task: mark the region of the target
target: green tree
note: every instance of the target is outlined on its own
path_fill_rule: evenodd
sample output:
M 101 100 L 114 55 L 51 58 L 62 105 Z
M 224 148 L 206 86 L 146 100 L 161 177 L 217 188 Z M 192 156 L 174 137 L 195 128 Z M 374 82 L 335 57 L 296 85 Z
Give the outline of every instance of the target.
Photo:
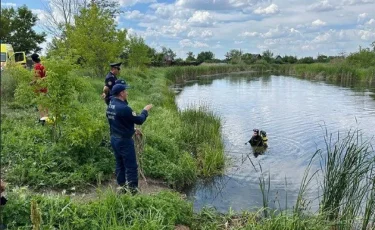
M 213 60 L 214 58 L 214 54 L 210 51 L 203 51 L 199 53 L 197 57 L 197 61 L 199 62 L 203 62 Z
M 70 49 L 81 57 L 79 61 L 80 64 L 86 67 L 94 68 L 95 74 L 98 76 L 103 76 L 108 68 L 108 63 L 120 58 L 120 56 L 128 45 L 128 41 L 126 39 L 127 30 L 120 30 L 116 29 L 116 23 L 109 13 L 109 12 L 101 9 L 94 4 L 90 8 L 81 10 L 81 14 L 75 17 L 75 26 L 69 25 L 68 24 L 66 32 L 67 36 L 65 49 Z
M 172 49 L 164 47 L 162 47 L 162 52 L 164 56 L 164 58 L 169 58 L 173 61 L 176 56 L 176 55 L 175 51 L 174 53 Z
M 269 50 L 267 50 L 263 52 L 263 59 L 269 63 L 271 63 L 273 60 L 273 53 Z
M 360 49 L 359 52 L 352 53 L 346 58 L 346 62 L 351 65 L 358 67 L 366 68 L 375 66 L 375 52 L 373 52 L 368 48 L 364 49 Z
M 145 43 L 144 39 L 141 37 L 135 36 L 131 36 L 130 39 L 130 43 L 128 51 L 128 65 L 131 67 L 144 68 L 151 63 L 151 59 L 148 54 L 149 50 L 149 48 Z
M 289 56 L 285 55 L 286 56 L 282 57 L 282 61 L 285 63 L 289 63 L 292 64 L 297 63 L 298 60 L 297 57 L 293 56 Z
M 193 52 L 189 51 L 187 54 L 186 62 L 187 60 L 187 62 L 191 62 L 197 60 L 195 58 L 195 54 L 194 56 Z
M 243 54 L 241 59 L 243 59 L 241 60 L 247 64 L 251 64 L 255 62 L 256 61 L 252 54 L 248 53 L 244 53 L 246 54 Z
M 329 60 L 327 56 L 325 55 L 318 55 L 317 60 L 317 62 L 324 63 L 328 62 Z
M 300 59 L 299 58 L 298 63 L 306 64 L 310 64 L 315 62 L 314 61 L 313 57 L 305 57 Z
M 227 56 L 226 56 L 228 61 L 233 64 L 238 64 L 242 62 L 242 54 L 241 50 L 233 49 L 228 53 L 227 52 Z
M 13 47 L 15 51 L 25 51 L 27 54 L 33 52 L 37 52 L 41 50 L 39 44 L 45 41 L 46 33 L 37 34 L 33 28 L 38 20 L 37 16 L 32 13 L 25 5 L 16 9 L 12 8 L 5 8 L 1 9 L 1 19 L 0 38 L 2 43 L 10 43 Z

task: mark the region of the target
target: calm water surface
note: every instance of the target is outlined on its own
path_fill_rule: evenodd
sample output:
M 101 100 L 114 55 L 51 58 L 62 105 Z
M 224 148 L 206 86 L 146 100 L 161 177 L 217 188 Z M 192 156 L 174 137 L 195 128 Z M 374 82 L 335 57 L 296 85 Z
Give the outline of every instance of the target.
M 205 105 L 222 119 L 222 130 L 226 154 L 231 159 L 224 176 L 217 177 L 208 182 L 200 182 L 188 192 L 189 199 L 193 201 L 195 210 L 199 210 L 204 206 L 211 206 L 222 212 L 227 212 L 231 206 L 234 211 L 247 210 L 262 206 L 262 196 L 259 186 L 259 163 L 266 176 L 270 178 L 271 184 L 269 196 L 271 207 L 293 207 L 304 171 L 311 157 L 317 149 L 324 148 L 325 144 L 324 139 L 326 128 L 329 133 L 346 132 L 350 129 L 361 129 L 365 137 L 375 146 L 374 136 L 375 132 L 375 110 L 374 89 L 356 91 L 347 88 L 285 76 L 262 76 L 240 75 L 227 75 L 214 78 L 210 78 L 187 84 L 177 96 L 176 100 L 180 109 Z M 261 155 L 255 156 L 250 146 L 243 144 L 251 138 L 253 128 L 266 130 L 269 140 L 269 148 Z M 312 201 L 311 208 L 317 207 L 319 191 L 319 187 L 314 180 L 307 195 Z M 312 168 L 317 169 L 318 165 Z

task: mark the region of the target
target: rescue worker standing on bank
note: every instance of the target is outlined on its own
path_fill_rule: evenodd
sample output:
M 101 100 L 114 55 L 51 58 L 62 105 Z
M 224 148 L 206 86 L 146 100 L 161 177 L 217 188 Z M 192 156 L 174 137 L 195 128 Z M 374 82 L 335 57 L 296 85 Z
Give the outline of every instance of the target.
M 120 71 L 120 67 L 122 63 L 121 62 L 119 63 L 114 63 L 110 64 L 111 68 L 111 70 L 107 75 L 105 79 L 105 84 L 103 88 L 102 98 L 104 99 L 106 104 L 108 105 L 110 101 L 110 95 L 112 87 L 114 86 L 117 79 L 117 75 L 118 75 Z
M 114 151 L 116 162 L 116 178 L 119 186 L 128 186 L 129 190 L 133 193 L 137 192 L 138 186 L 138 168 L 134 144 L 132 137 L 135 132 L 135 124 L 139 125 L 143 124 L 148 116 L 148 112 L 152 108 L 152 104 L 146 105 L 139 116 L 129 107 L 127 100 L 128 100 L 128 85 L 124 84 L 115 84 L 111 91 L 112 97 L 107 109 L 106 115 L 110 126 L 111 144 Z

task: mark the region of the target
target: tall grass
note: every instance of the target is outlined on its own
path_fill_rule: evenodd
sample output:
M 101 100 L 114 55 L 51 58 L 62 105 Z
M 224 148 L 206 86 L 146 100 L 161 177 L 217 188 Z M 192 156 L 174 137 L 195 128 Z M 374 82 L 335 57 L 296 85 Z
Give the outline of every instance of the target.
M 357 82 L 363 82 L 371 85 L 375 78 L 375 68 L 360 68 L 343 63 L 329 64 L 316 63 L 314 64 L 291 64 L 279 65 L 275 66 L 276 72 L 291 75 L 295 75 L 304 78 L 311 79 L 324 80 L 341 84 L 342 85 L 350 85 Z
M 209 111 L 207 107 L 200 107 L 196 110 L 191 108 L 184 111 L 180 111 L 180 115 L 182 123 L 181 136 L 182 141 L 181 143 L 182 147 L 195 157 L 197 157 L 200 174 L 206 177 L 221 173 L 225 163 L 224 150 L 221 133 L 221 120 L 213 112 Z
M 259 184 L 263 199 L 263 221 L 269 229 L 357 229 L 367 230 L 375 228 L 375 153 L 369 141 L 363 141 L 359 130 L 354 131 L 350 131 L 342 136 L 338 133 L 337 137 L 326 132 L 325 142 L 327 148 L 316 151 L 311 158 L 304 173 L 294 208 L 291 210 L 273 210 L 268 206 L 269 200 L 270 178 L 265 179 L 261 168 L 261 173 L 259 179 Z M 322 191 L 322 195 L 315 198 L 320 200 L 319 211 L 313 215 L 306 213 L 312 200 L 307 200 L 305 196 L 306 192 L 311 186 L 311 182 L 316 179 L 319 183 Z M 316 171 L 311 172 L 312 166 L 317 163 L 320 164 L 320 169 Z
M 263 63 L 264 64 L 242 65 L 231 65 L 227 64 L 221 65 L 196 66 L 178 67 L 172 67 L 167 69 L 165 74 L 166 78 L 173 82 L 180 83 L 184 83 L 185 81 L 194 80 L 201 76 L 206 75 L 211 75 L 228 73 L 233 72 L 250 71 L 263 72 L 271 70 L 271 66 Z
M 178 194 L 169 192 L 163 192 L 156 195 L 117 195 L 112 189 L 99 191 L 95 200 L 83 202 L 76 199 L 72 199 L 66 196 L 34 195 L 26 190 L 22 189 L 15 189 L 9 193 L 9 201 L 2 211 L 4 223 L 7 223 L 9 229 L 30 229 L 32 225 L 41 227 L 36 229 L 140 229 L 174 229 L 175 225 L 180 224 L 188 225 L 191 221 L 193 213 L 192 205 L 181 198 Z
M 321 169 L 324 176 L 322 188 L 323 195 L 320 206 L 322 212 L 327 215 L 328 220 L 337 220 L 349 229 L 357 225 L 356 218 L 365 215 L 366 217 L 362 223 L 364 230 L 370 222 L 369 220 L 374 217 L 369 210 L 373 203 L 373 186 L 373 182 L 375 175 L 373 171 L 375 167 L 375 157 L 374 152 L 369 142 L 363 141 L 359 131 L 349 131 L 346 136 L 342 137 L 338 134 L 336 141 L 331 134 L 326 136 L 326 154 L 321 154 Z M 367 213 L 363 211 L 367 205 Z

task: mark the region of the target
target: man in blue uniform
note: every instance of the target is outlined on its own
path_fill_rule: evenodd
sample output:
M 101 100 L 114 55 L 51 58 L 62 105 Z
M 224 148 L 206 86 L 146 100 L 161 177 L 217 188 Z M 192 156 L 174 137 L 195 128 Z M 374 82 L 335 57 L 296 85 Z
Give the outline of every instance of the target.
M 114 63 L 110 64 L 111 68 L 111 70 L 107 75 L 105 79 L 105 85 L 103 89 L 102 98 L 106 101 L 104 102 L 108 105 L 110 101 L 110 93 L 113 86 L 114 86 L 117 79 L 117 75 L 119 74 L 120 68 L 120 67 L 122 63 L 121 62 L 119 63 Z
M 146 105 L 139 116 L 129 107 L 127 102 L 128 96 L 128 91 L 127 93 L 128 85 L 119 83 L 114 85 L 111 91 L 112 95 L 113 95 L 107 109 L 107 113 L 106 115 L 110 126 L 111 142 L 112 148 L 113 148 L 116 161 L 116 173 L 117 183 L 121 186 L 125 186 L 127 185 L 132 192 L 136 192 L 138 187 L 138 168 L 134 144 L 132 137 L 135 132 L 134 124 L 140 125 L 144 123 L 148 115 L 148 111 L 152 108 L 152 104 Z

